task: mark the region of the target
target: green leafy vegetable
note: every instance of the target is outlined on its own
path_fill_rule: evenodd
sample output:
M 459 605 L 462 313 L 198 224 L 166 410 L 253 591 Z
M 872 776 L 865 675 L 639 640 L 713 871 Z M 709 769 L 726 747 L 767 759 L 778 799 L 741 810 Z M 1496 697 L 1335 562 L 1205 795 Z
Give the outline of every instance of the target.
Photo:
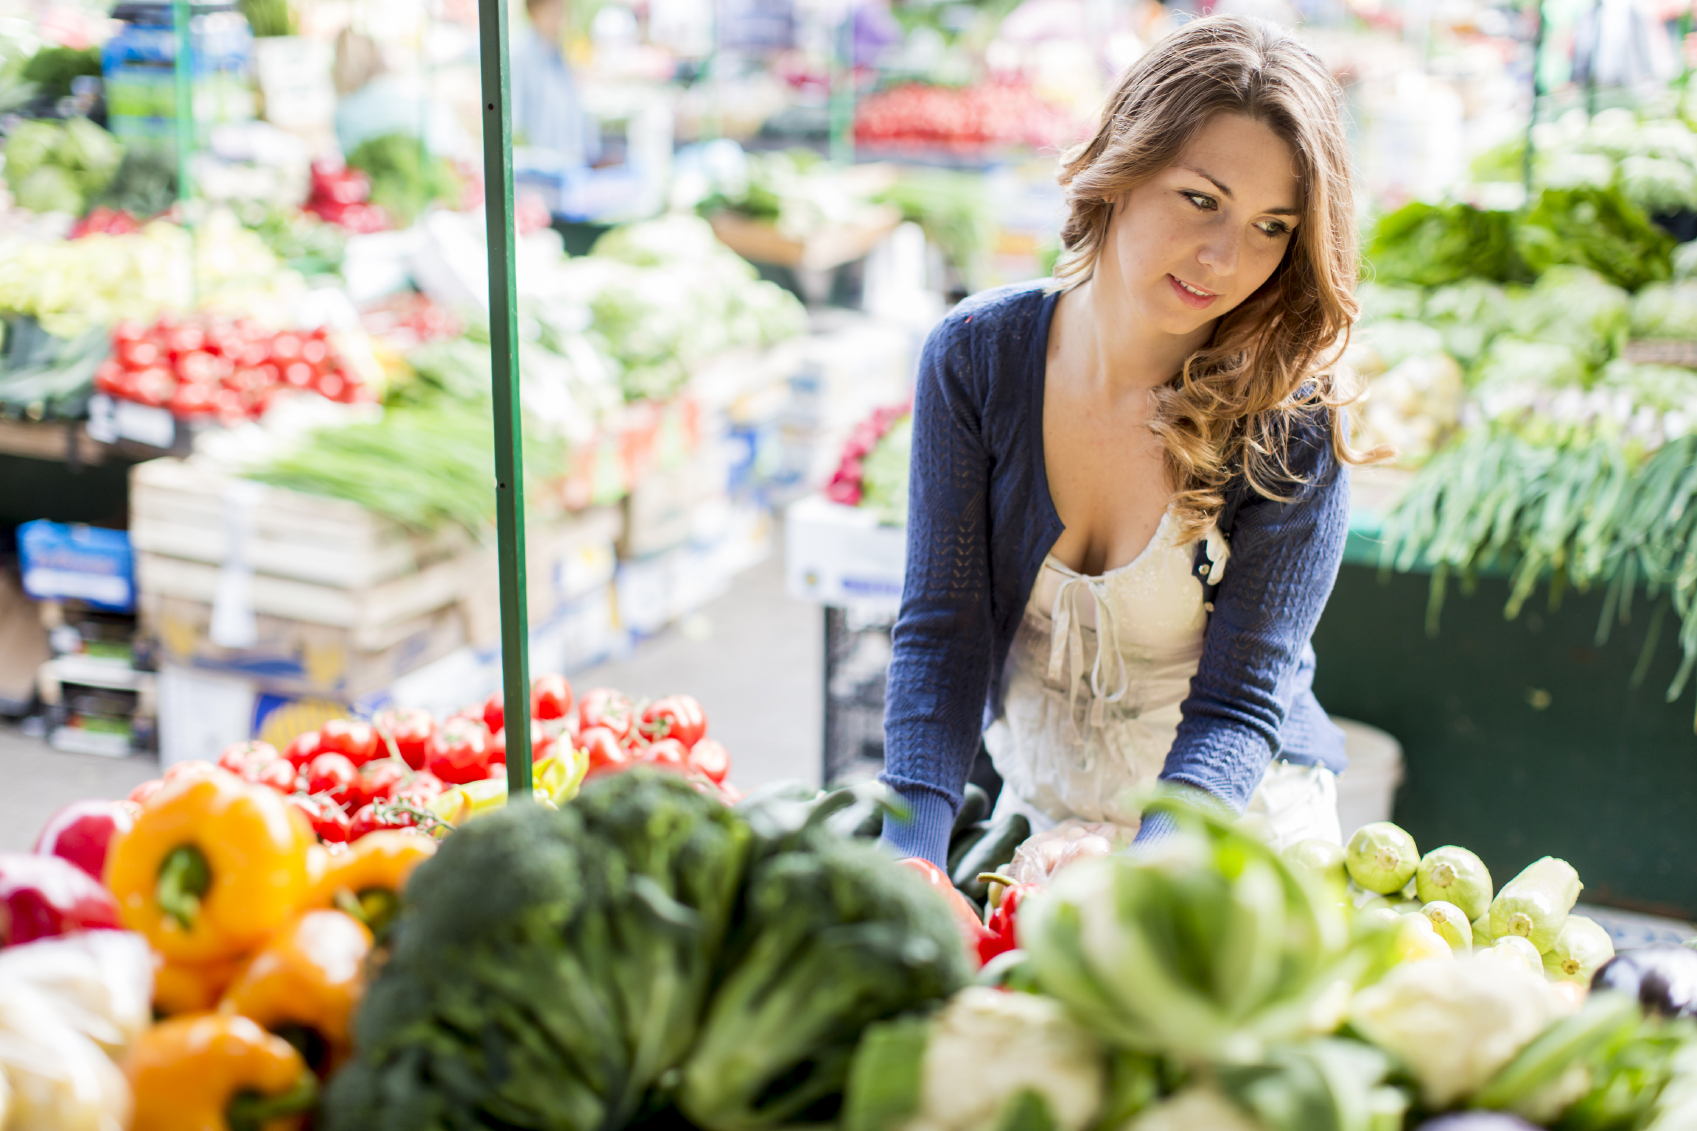
M 382 207 L 402 226 L 410 225 L 432 204 L 458 202 L 462 189 L 460 178 L 452 163 L 445 158 L 422 152 L 418 138 L 411 134 L 395 132 L 367 139 L 347 155 L 347 165 L 365 172 L 371 179 L 371 203 Z
M 1531 210 L 1514 226 L 1514 247 L 1535 275 L 1561 263 L 1589 268 L 1615 284 L 1630 290 L 1670 277 L 1673 240 L 1615 188 L 1551 189 L 1540 192 Z
M 1437 206 L 1415 202 L 1381 218 L 1374 229 L 1366 250 L 1375 282 L 1441 286 L 1472 278 L 1503 282 L 1528 282 L 1534 276 L 1517 249 L 1513 234 L 1514 220 L 1512 213 L 1480 210 L 1464 204 Z

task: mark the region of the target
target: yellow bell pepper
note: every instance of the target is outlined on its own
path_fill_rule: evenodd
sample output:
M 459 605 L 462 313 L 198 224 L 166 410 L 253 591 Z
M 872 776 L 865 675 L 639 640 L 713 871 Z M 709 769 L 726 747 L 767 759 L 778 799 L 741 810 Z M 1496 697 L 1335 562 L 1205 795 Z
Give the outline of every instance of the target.
M 450 789 L 428 803 L 426 808 L 446 824 L 455 827 L 475 817 L 505 807 L 508 798 L 506 778 L 495 778 L 463 784 Z M 548 790 L 539 785 L 533 785 L 533 795 L 537 803 L 550 808 L 558 807 Z
M 533 765 L 533 785 L 556 805 L 563 804 L 575 797 L 583 782 L 588 768 L 588 751 L 574 749 L 569 741 L 563 739 L 555 744 L 553 752 Z
M 325 1077 L 345 1060 L 350 1048 L 349 1020 L 363 989 L 363 965 L 373 946 L 372 933 L 365 925 L 339 910 L 312 910 L 301 916 L 248 961 L 225 993 L 219 1011 L 240 1015 L 291 1041 L 316 1073 Z
M 134 1092 L 135 1108 L 130 1131 L 298 1131 L 317 1097 L 317 1081 L 295 1049 L 283 1038 L 266 1033 L 256 1022 L 242 1016 L 200 1012 L 165 1021 L 144 1032 L 130 1047 L 124 1066 Z
M 292 918 L 308 895 L 310 827 L 278 793 L 220 771 L 167 783 L 145 806 L 133 827 L 114 842 L 107 861 L 106 882 L 118 900 L 124 925 L 145 935 L 155 949 L 173 961 L 202 964 L 229 959 L 251 951 Z
M 158 1014 L 166 1016 L 205 1011 L 213 1009 L 240 968 L 241 960 L 232 959 L 200 964 L 183 963 L 165 960 L 155 972 L 153 1006 Z
M 335 907 L 363 922 L 380 942 L 399 909 L 399 895 L 413 869 L 436 852 L 438 842 L 430 836 L 411 831 L 383 830 L 366 834 L 342 853 L 326 859 L 325 866 L 307 902 L 309 907 Z

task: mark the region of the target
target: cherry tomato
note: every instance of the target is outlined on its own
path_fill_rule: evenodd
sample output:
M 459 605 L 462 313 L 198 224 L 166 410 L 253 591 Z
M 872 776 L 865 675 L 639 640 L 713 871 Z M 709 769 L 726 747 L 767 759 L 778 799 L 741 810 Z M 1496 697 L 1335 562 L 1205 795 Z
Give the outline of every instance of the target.
M 309 820 L 315 833 L 323 843 L 345 843 L 349 838 L 350 819 L 341 805 L 325 795 L 291 794 L 287 799 L 289 803 L 302 812 Z
M 187 777 L 195 777 L 213 773 L 219 768 L 209 761 L 197 759 L 175 762 L 163 772 L 163 780 L 167 783 Z
M 156 365 L 162 356 L 158 345 L 144 339 L 122 340 L 118 352 L 119 359 L 124 368 L 132 370 L 140 370 Z
M 127 797 L 128 801 L 140 805 L 145 806 L 148 800 L 162 788 L 164 784 L 163 779 L 153 779 L 140 783 L 130 791 Z
M 424 749 L 436 725 L 429 712 L 419 708 L 395 708 L 379 712 L 372 722 L 380 736 L 386 734 L 394 743 L 397 752 L 407 765 L 416 770 L 424 768 Z M 387 745 L 380 742 L 380 751 Z
M 581 732 L 577 740 L 578 747 L 586 752 L 588 759 L 587 777 L 593 777 L 606 773 L 619 771 L 628 768 L 633 762 L 632 756 L 620 743 L 616 734 L 610 729 L 603 727 L 590 727 Z
M 689 769 L 688 752 L 676 739 L 662 738 L 641 749 L 637 753 L 639 760 L 644 764 L 684 774 Z
M 297 776 L 295 769 L 287 760 L 280 757 L 268 761 L 250 763 L 241 775 L 244 780 L 271 788 L 285 794 L 293 792 Z
M 441 779 L 426 771 L 411 773 L 407 780 L 398 786 L 394 792 L 393 799 L 404 800 L 416 805 L 422 805 L 442 795 L 448 787 Z
M 573 690 L 568 680 L 561 674 L 548 674 L 535 679 L 532 684 L 532 716 L 538 719 L 551 720 L 565 717 L 573 705 Z
M 427 831 L 436 826 L 437 819 L 419 806 L 404 800 L 368 803 L 353 814 L 349 830 L 349 841 L 356 841 L 371 832 L 393 829 L 413 829 Z
M 611 731 L 621 744 L 627 744 L 632 735 L 635 719 L 634 711 L 630 700 L 617 690 L 598 688 L 586 692 L 579 703 L 578 712 L 581 729 L 585 731 L 594 727 L 603 727 Z
M 285 746 L 282 752 L 283 757 L 298 769 L 302 768 L 320 753 L 328 752 L 323 747 L 319 731 L 313 730 L 298 735 Z
M 480 719 L 449 719 L 432 737 L 426 747 L 426 768 L 445 782 L 457 784 L 486 779 L 490 758 L 490 735 Z
M 537 762 L 544 757 L 552 741 L 546 730 L 538 721 L 530 720 L 532 760 Z M 506 760 L 506 737 L 504 728 L 495 732 L 491 740 L 491 761 L 504 764 Z
M 657 700 L 647 705 L 642 711 L 640 729 L 643 735 L 651 739 L 674 738 L 686 748 L 691 748 L 705 736 L 707 725 L 705 714 L 698 701 L 689 695 L 674 695 Z
M 393 759 L 378 759 L 361 767 L 359 794 L 362 803 L 383 800 L 390 800 L 401 785 L 410 775 L 405 765 Z
M 362 721 L 343 719 L 332 719 L 320 729 L 321 748 L 325 751 L 342 754 L 357 767 L 379 756 L 380 752 L 379 738 L 371 724 Z
M 218 767 L 239 776 L 244 775 L 250 766 L 272 761 L 281 757 L 276 748 L 269 743 L 254 740 L 230 745 L 221 752 L 216 763 Z
M 162 407 L 169 402 L 177 386 L 176 378 L 165 368 L 154 366 L 135 371 L 130 376 L 126 390 L 128 398 L 155 407 Z
M 205 334 L 201 326 L 193 322 L 185 322 L 176 326 L 169 331 L 167 343 L 173 353 L 182 355 L 201 350 L 205 343 Z
M 346 805 L 358 796 L 359 774 L 357 769 L 347 757 L 338 753 L 322 753 L 313 758 L 305 770 L 307 792 L 314 794 L 325 793 L 339 804 Z
M 723 783 L 729 772 L 731 758 L 723 744 L 713 739 L 702 739 L 689 749 L 688 760 L 690 768 L 701 773 L 716 783 Z
M 497 689 L 485 702 L 482 708 L 481 718 L 488 730 L 492 733 L 502 730 L 504 724 L 503 693 Z
M 169 400 L 167 406 L 173 415 L 182 418 L 204 415 L 214 411 L 219 391 L 216 386 L 210 384 L 185 382 L 178 385 Z
M 290 333 L 282 333 L 275 336 L 270 343 L 270 354 L 272 358 L 281 363 L 285 363 L 299 359 L 301 352 L 301 340 L 297 335 Z

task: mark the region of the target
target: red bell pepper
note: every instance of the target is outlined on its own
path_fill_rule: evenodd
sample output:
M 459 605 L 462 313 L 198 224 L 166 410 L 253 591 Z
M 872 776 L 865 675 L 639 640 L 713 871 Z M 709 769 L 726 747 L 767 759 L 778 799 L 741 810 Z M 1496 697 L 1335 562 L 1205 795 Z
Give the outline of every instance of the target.
M 51 817 L 39 836 L 34 848 L 35 854 L 53 856 L 69 861 L 98 881 L 102 881 L 109 846 L 115 837 L 129 831 L 140 808 L 135 802 L 91 799 L 69 803 Z
M 979 941 L 978 952 L 981 964 L 994 957 L 1018 947 L 1017 924 L 1018 911 L 1024 899 L 1041 890 L 1041 886 L 1027 883 L 1008 883 L 1004 887 L 998 903 L 987 924 L 988 935 Z
M 123 929 L 118 904 L 112 893 L 77 865 L 59 856 L 6 853 L 0 855 L 0 946 L 10 946 L 91 929 Z
M 920 857 L 908 857 L 897 862 L 921 876 L 929 886 L 945 900 L 959 927 L 963 942 L 970 956 L 977 961 L 979 944 L 989 933 L 978 913 L 964 895 L 955 888 L 946 873 L 934 864 Z

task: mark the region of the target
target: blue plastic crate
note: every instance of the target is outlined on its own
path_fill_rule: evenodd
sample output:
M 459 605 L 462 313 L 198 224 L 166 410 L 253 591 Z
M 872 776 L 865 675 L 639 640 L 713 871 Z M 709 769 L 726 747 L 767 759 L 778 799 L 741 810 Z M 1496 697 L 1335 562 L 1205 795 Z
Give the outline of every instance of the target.
M 36 599 L 76 599 L 102 610 L 128 613 L 135 609 L 135 591 L 132 548 L 127 532 L 38 520 L 19 525 L 17 534 L 24 592 Z

